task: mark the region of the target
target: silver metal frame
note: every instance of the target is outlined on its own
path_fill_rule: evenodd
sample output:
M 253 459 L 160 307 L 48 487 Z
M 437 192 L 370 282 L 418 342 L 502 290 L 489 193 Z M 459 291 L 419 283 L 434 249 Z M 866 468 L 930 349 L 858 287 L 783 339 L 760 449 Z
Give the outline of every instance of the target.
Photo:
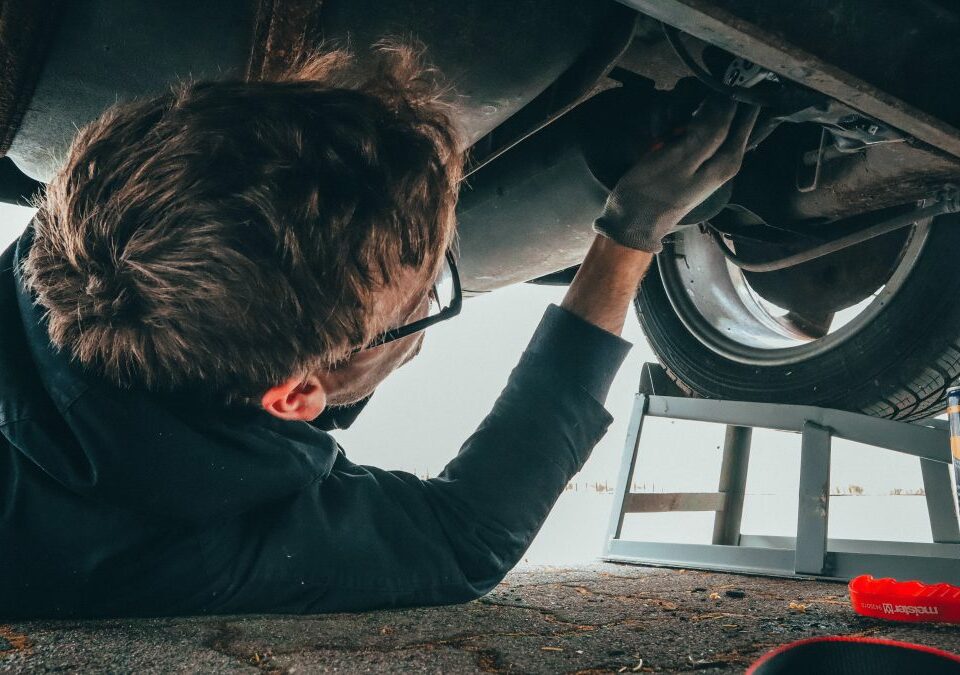
M 948 430 L 940 420 L 925 420 L 920 423 L 897 422 L 844 411 L 807 406 L 698 399 L 660 393 L 668 386 L 660 366 L 646 363 L 629 425 L 609 526 L 604 560 L 784 576 L 796 576 L 848 580 L 860 574 L 935 582 L 960 583 L 960 529 L 951 476 L 952 466 Z M 920 463 L 934 543 L 828 539 L 830 453 L 833 436 L 918 457 Z M 643 422 L 647 416 L 727 424 L 718 493 L 629 493 L 638 458 Z M 740 530 L 752 431 L 756 427 L 801 433 L 801 468 L 796 537 L 745 536 Z M 620 538 L 626 513 L 668 511 L 716 511 L 712 544 L 686 544 L 627 540 Z

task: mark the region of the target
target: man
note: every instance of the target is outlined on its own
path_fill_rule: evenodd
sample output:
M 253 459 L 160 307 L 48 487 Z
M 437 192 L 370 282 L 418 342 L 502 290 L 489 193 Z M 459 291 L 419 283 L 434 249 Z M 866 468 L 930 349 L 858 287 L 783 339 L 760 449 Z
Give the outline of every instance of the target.
M 437 478 L 423 481 L 408 473 L 355 465 L 315 422 L 327 408 L 359 402 L 419 348 L 425 318 L 453 236 L 453 213 L 462 160 L 461 147 L 432 77 L 405 48 L 383 48 L 374 75 L 361 75 L 343 51 L 313 58 L 278 82 L 204 83 L 117 108 L 81 131 L 28 231 L 0 259 L 0 616 L 98 616 L 254 612 L 313 612 L 466 601 L 484 594 L 519 560 L 569 479 L 577 472 L 611 421 L 602 401 L 629 345 L 617 337 L 635 291 L 661 240 L 683 215 L 737 172 L 755 114 L 718 102 L 703 107 L 682 138 L 648 155 L 619 182 L 595 226 L 599 233 L 561 306 L 550 308 L 489 416 Z

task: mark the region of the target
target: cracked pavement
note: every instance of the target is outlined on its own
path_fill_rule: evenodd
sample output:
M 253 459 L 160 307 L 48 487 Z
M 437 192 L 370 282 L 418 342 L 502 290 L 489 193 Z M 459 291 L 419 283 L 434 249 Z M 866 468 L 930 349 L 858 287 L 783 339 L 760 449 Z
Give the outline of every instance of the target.
M 920 643 L 960 653 L 960 631 L 956 626 L 891 623 L 860 617 L 851 612 L 844 584 L 601 563 L 576 567 L 518 567 L 488 596 L 465 605 L 308 616 L 267 615 L 43 622 L 0 623 L 0 672 L 45 672 L 60 671 L 256 673 L 411 671 L 429 673 L 453 672 L 584 673 L 672 672 L 742 673 L 751 661 L 777 645 L 811 636 L 860 634 Z

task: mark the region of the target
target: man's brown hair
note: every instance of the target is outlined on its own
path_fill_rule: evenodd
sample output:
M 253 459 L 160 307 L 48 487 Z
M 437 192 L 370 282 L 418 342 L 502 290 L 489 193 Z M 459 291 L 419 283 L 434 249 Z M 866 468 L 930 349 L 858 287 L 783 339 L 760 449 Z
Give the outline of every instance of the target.
M 88 368 L 122 386 L 162 390 L 201 388 L 233 399 L 254 396 L 292 376 L 333 365 L 385 328 L 370 317 L 371 293 L 394 279 L 400 266 L 423 268 L 425 285 L 453 236 L 455 201 L 462 168 L 461 147 L 433 70 L 422 66 L 413 48 L 383 43 L 375 49 L 375 66 L 360 69 L 351 53 L 339 49 L 303 59 L 283 77 L 267 82 L 222 81 L 182 85 L 159 97 L 116 106 L 79 133 L 60 172 L 51 183 L 35 217 L 35 240 L 25 263 L 26 280 L 47 312 L 50 340 Z

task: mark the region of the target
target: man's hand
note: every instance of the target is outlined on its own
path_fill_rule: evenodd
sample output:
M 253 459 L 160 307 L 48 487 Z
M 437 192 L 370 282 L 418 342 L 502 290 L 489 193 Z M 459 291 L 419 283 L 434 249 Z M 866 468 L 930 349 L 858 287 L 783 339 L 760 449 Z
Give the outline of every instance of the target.
M 626 247 L 657 254 L 662 248 L 661 239 L 675 227 L 684 216 L 738 172 L 759 108 L 742 106 L 728 101 L 710 99 L 699 110 L 684 136 L 646 154 L 618 183 L 610 194 L 603 212 L 593 226 L 597 232 Z
M 757 108 L 738 108 L 732 103 L 711 101 L 704 105 L 684 136 L 647 155 L 623 177 L 612 192 L 602 215 L 595 223 L 595 228 L 601 235 L 594 242 L 561 304 L 565 309 L 614 334 L 621 333 L 626 312 L 655 253 L 662 249 L 661 239 L 675 227 L 682 217 L 733 176 L 739 169 L 749 136 L 757 115 Z

